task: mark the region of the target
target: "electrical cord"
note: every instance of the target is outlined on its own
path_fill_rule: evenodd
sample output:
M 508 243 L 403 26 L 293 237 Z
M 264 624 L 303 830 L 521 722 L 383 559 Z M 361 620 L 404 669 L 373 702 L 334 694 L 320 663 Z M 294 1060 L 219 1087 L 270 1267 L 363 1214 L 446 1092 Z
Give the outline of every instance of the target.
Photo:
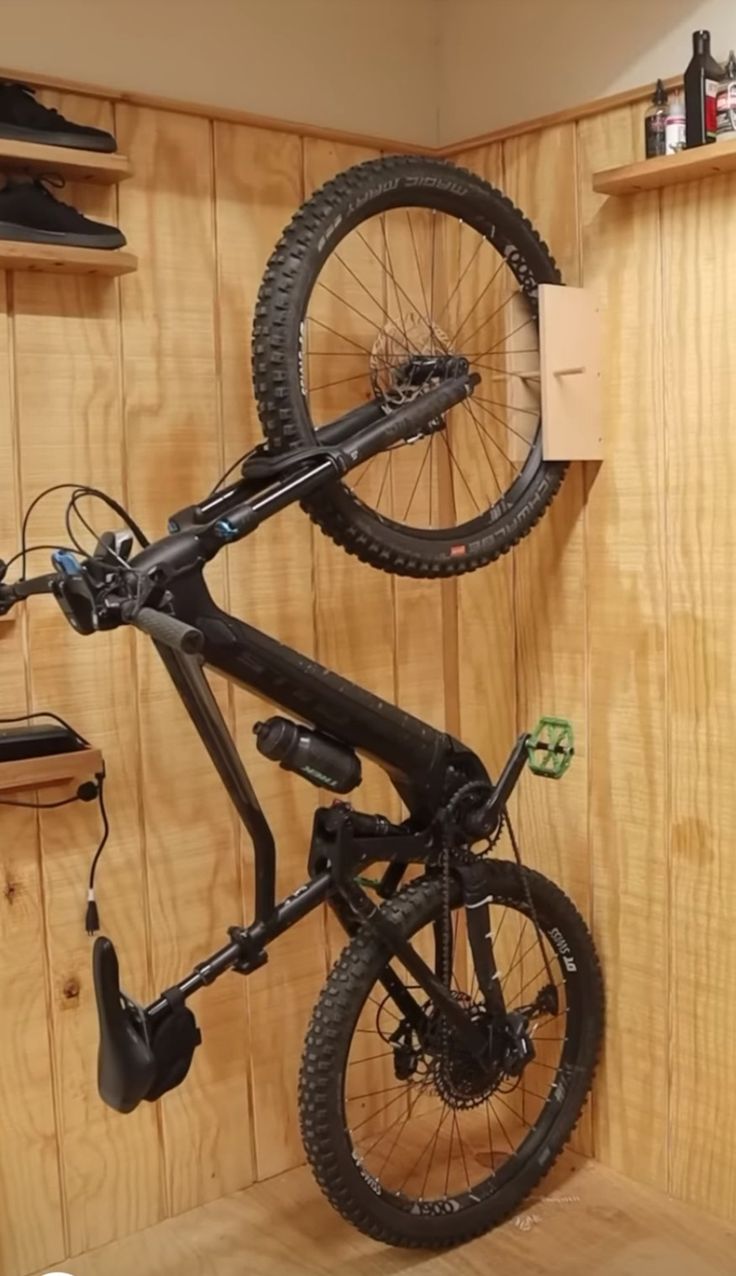
M 97 793 L 99 810 L 103 828 L 102 836 L 92 859 L 88 882 L 87 905 L 85 920 L 85 930 L 90 937 L 100 930 L 100 921 L 95 892 L 95 877 L 100 858 L 109 838 L 110 826 L 104 798 L 105 769 L 97 777 Z
M 88 935 L 93 935 L 99 931 L 100 923 L 95 891 L 95 878 L 100 858 L 109 838 L 110 826 L 104 795 L 105 772 L 104 765 L 102 771 L 97 773 L 94 780 L 81 783 L 74 795 L 49 803 L 0 798 L 0 806 L 37 810 L 53 810 L 81 801 L 89 802 L 97 799 L 102 825 L 102 834 L 91 862 L 88 881 L 85 927 Z M 51 711 L 36 711 L 31 713 L 0 718 L 0 725 L 9 725 L 41 718 L 51 719 L 66 729 L 82 748 L 89 748 L 89 742 L 62 717 Z
M 86 495 L 99 499 L 117 514 L 133 534 L 143 549 L 150 543 L 138 524 L 124 507 L 112 497 L 99 489 L 86 485 L 67 482 L 53 485 L 45 489 L 34 498 L 26 509 L 21 526 L 21 548 L 11 561 L 22 560 L 20 581 L 26 581 L 26 559 L 31 550 L 27 543 L 29 517 L 40 501 L 54 492 L 69 489 L 73 495 L 67 507 L 65 518 L 70 540 L 79 553 L 85 554 L 84 550 L 71 530 L 69 516 L 69 505 L 75 506 L 75 512 L 85 526 L 85 521 L 74 504 L 81 496 Z
M 61 716 L 54 712 L 45 710 L 32 712 L 14 716 L 0 718 L 0 725 L 12 725 L 23 722 L 28 722 L 40 718 L 48 718 L 54 721 L 70 732 L 78 744 L 85 748 L 90 748 L 89 742 Z
M 47 550 L 55 551 L 60 550 L 68 552 L 72 552 L 71 547 L 58 545 L 57 544 L 40 544 L 27 547 L 25 551 L 22 550 L 17 552 L 8 559 L 4 561 L 3 565 L 5 572 L 18 560 L 36 551 Z
M 79 795 L 75 793 L 72 797 L 48 803 L 30 802 L 12 799 L 0 799 L 0 805 L 21 808 L 37 810 L 48 810 L 60 808 L 80 800 Z
M 253 449 L 249 449 L 246 453 L 242 454 L 221 476 L 209 492 L 208 496 L 214 495 L 226 480 L 242 463 L 250 454 Z

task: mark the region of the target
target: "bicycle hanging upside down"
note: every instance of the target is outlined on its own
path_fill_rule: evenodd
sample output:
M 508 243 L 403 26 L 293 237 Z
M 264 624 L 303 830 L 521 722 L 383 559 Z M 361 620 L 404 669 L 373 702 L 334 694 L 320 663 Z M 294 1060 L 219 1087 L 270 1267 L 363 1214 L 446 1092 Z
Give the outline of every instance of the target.
M 246 456 L 240 478 L 171 517 L 169 535 L 151 545 L 118 503 L 109 501 L 128 527 L 102 535 L 92 555 L 57 550 L 51 574 L 0 585 L 0 613 L 35 594 L 52 592 L 69 622 L 81 635 L 131 624 L 151 638 L 252 841 L 255 860 L 255 914 L 249 925 L 235 920 L 223 945 L 145 1008 L 121 990 L 115 947 L 102 935 L 95 941 L 93 963 L 100 1031 L 99 1088 L 104 1102 L 123 1114 L 183 1083 L 201 1037 L 187 999 L 230 971 L 246 976 L 264 963 L 274 939 L 326 902 L 346 931 L 347 943 L 315 1006 L 305 1043 L 299 1086 L 299 1110 L 305 1150 L 321 1188 L 343 1216 L 376 1239 L 403 1246 L 453 1245 L 488 1229 L 517 1207 L 551 1165 L 571 1134 L 590 1088 L 602 1034 L 603 996 L 599 964 L 584 921 L 559 887 L 522 864 L 507 805 L 524 768 L 558 779 L 573 759 L 572 731 L 562 719 L 546 719 L 518 739 L 495 782 L 472 749 L 218 608 L 203 579 L 207 563 L 292 503 L 304 502 L 338 539 L 366 557 L 381 557 L 376 543 L 347 538 L 334 521 L 347 477 L 377 456 L 445 434 L 452 409 L 472 403 L 481 378 L 471 359 L 440 346 L 407 350 L 384 374 L 383 395 L 321 426 L 311 441 L 285 433 Z M 208 681 L 207 666 L 248 687 L 296 718 L 277 716 L 256 725 L 256 745 L 265 756 L 340 798 L 315 810 L 305 883 L 280 902 L 275 899 L 276 845 Z M 482 565 L 491 555 L 487 541 L 464 557 L 453 554 L 450 534 L 413 557 L 390 527 L 389 569 L 434 576 Z M 407 812 L 398 824 L 379 813 L 358 811 L 344 798 L 361 784 L 361 753 L 385 769 Z M 505 828 L 514 854 L 509 862 L 489 858 Z M 288 423 L 288 407 L 273 401 L 270 419 Z M 422 871 L 405 884 L 410 865 Z

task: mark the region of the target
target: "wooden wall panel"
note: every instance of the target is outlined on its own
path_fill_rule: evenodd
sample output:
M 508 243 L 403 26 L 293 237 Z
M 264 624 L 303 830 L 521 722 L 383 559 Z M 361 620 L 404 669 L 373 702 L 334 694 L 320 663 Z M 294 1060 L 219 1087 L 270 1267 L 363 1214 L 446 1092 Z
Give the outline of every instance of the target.
M 733 851 L 736 834 L 736 809 L 731 752 L 736 676 L 734 645 L 736 598 L 733 582 L 733 549 L 736 527 L 733 493 L 736 476 L 736 452 L 733 439 L 733 354 L 736 323 L 731 293 L 736 263 L 732 231 L 736 181 L 729 177 L 662 192 L 663 352 L 664 413 L 667 424 L 667 504 L 665 577 L 668 589 L 670 864 L 671 901 L 669 931 L 670 978 L 669 1068 L 671 1084 L 669 1186 L 672 1192 L 728 1219 L 736 1217 L 736 1095 L 731 1081 L 736 1061 L 736 1028 L 731 1010 L 736 979 L 736 864 Z
M 66 1250 L 59 1146 L 53 1086 L 53 1055 L 50 1038 L 48 970 L 44 925 L 44 907 L 36 814 L 30 811 L 0 808 L 0 994 L 3 1029 L 0 1039 L 0 1272 L 16 1276 L 41 1266 L 50 1266 Z M 4 278 L 0 290 L 0 529 L 5 554 L 17 545 L 19 518 L 13 365 L 12 329 L 7 310 L 9 288 Z M 0 623 L 0 716 L 11 717 L 28 711 L 23 619 Z
M 459 664 L 458 678 L 459 720 L 457 725 L 464 741 L 477 750 L 493 776 L 498 774 L 516 736 L 516 655 L 513 637 L 515 630 L 513 585 L 515 566 L 513 557 L 504 557 L 491 568 L 462 577 L 457 582 L 457 613 Z M 461 165 L 479 173 L 499 189 L 504 186 L 503 151 L 500 144 L 467 152 L 457 157 Z
M 590 915 L 590 858 L 588 816 L 586 649 L 587 643 L 585 597 L 584 476 L 581 465 L 572 465 L 545 519 L 542 533 L 528 537 L 515 551 L 515 602 L 517 666 L 517 730 L 531 730 L 541 715 L 550 714 L 572 719 L 576 734 L 575 764 L 561 784 L 537 781 L 527 773 L 519 788 L 519 835 L 528 862 L 561 884 L 586 917 Z M 580 273 L 578 227 L 575 215 L 577 188 L 575 127 L 565 125 L 510 140 L 504 144 L 504 190 L 531 220 L 554 256 L 566 283 L 578 284 Z M 579 1151 L 593 1151 L 589 1112 L 575 1135 Z
M 100 1104 L 96 1087 L 96 1018 L 90 968 L 90 943 L 83 924 L 90 857 L 102 830 L 96 805 L 80 805 L 41 816 L 46 933 L 51 971 L 51 1009 L 68 1239 L 72 1253 L 87 1249 L 163 1218 L 156 1114 L 143 1109 L 126 1122 Z M 26 506 L 46 485 L 67 481 L 92 482 L 122 498 L 123 440 L 117 288 L 114 282 L 18 274 L 14 281 L 16 383 L 22 504 Z M 148 990 L 147 922 L 137 801 L 130 799 L 137 783 L 137 751 L 130 638 L 126 635 L 102 636 L 84 642 L 63 622 L 52 600 L 41 600 L 27 611 L 29 667 L 33 709 L 56 709 L 102 750 L 110 773 L 106 794 L 114 834 L 100 869 L 99 892 L 101 919 L 120 940 L 122 963 L 132 986 Z M 69 493 L 55 494 L 35 510 L 31 530 L 36 541 L 55 542 L 63 535 L 62 508 Z M 90 214 L 115 219 L 115 189 L 102 188 L 82 194 L 72 189 L 66 198 L 82 198 Z M 107 104 L 71 99 L 60 104 L 72 114 L 111 127 L 112 113 Z M 104 529 L 115 516 L 88 503 L 86 510 L 94 526 Z M 90 544 L 90 536 L 80 528 L 82 543 Z
M 634 1177 L 660 1186 L 666 1182 L 668 1123 L 667 996 L 668 887 L 666 742 L 667 728 L 664 427 L 662 393 L 662 327 L 660 239 L 657 194 L 622 201 L 602 199 L 591 192 L 591 172 L 633 159 L 639 143 L 640 112 L 627 108 L 581 123 L 579 130 L 579 171 L 584 283 L 596 292 L 606 317 L 603 378 L 605 431 L 608 457 L 591 483 L 588 497 L 587 600 L 589 623 L 590 800 L 594 929 L 608 981 L 608 1030 L 595 1108 L 595 1150 L 604 1161 Z M 631 1047 L 633 1022 L 647 1025 L 636 1050 Z
M 456 643 L 448 666 L 445 661 L 448 623 L 456 628 L 456 606 L 453 586 L 398 576 L 393 578 L 396 699 L 406 709 L 442 729 L 452 708 L 446 704 L 446 681 L 442 671 L 452 667 L 452 683 L 455 677 Z M 385 314 L 378 319 L 385 332 L 398 324 L 414 337 L 412 343 L 419 348 L 432 339 L 423 317 L 434 304 L 434 318 L 440 313 L 445 257 L 431 214 L 420 209 L 394 209 L 382 217 L 385 263 L 391 275 L 385 282 Z M 437 436 L 428 441 L 397 450 L 388 458 L 391 469 L 391 500 L 396 518 L 429 528 L 437 518 L 442 499 L 442 470 L 446 465 Z M 406 351 L 394 349 L 394 361 L 401 361 Z
M 220 369 L 226 464 L 263 439 L 251 391 L 250 335 L 256 294 L 269 254 L 302 197 L 302 142 L 295 136 L 264 133 L 236 125 L 215 125 L 220 356 Z M 268 964 L 249 981 L 253 1050 L 251 1059 L 257 1176 L 268 1177 L 303 1159 L 296 1112 L 298 1065 L 309 1015 L 326 972 L 322 917 L 315 913 L 280 938 L 270 953 Z M 228 551 L 229 602 L 234 612 L 308 655 L 315 653 L 312 542 L 304 514 L 298 509 L 287 510 L 254 537 Z M 316 790 L 258 755 L 253 745 L 252 724 L 272 710 L 238 689 L 235 702 L 237 738 L 277 841 L 277 889 L 282 896 L 304 881 Z M 240 849 L 248 862 L 252 861 L 250 842 L 243 836 Z
M 395 688 L 392 578 L 371 568 L 348 556 L 320 532 L 314 531 L 317 644 L 317 655 L 321 662 L 335 668 L 344 675 L 363 684 L 375 693 L 394 700 Z M 375 153 L 356 147 L 331 143 L 309 138 L 304 142 L 304 179 L 306 196 L 343 168 L 375 157 Z M 360 804 L 367 810 L 374 808 L 390 814 L 393 790 L 381 771 L 371 768 L 370 776 L 360 794 Z M 373 270 L 377 287 L 382 287 L 381 267 L 367 253 L 357 268 L 366 276 Z M 338 413 L 345 406 L 333 400 L 332 405 Z
M 640 146 L 639 109 L 628 107 L 464 153 L 459 159 L 508 191 L 538 225 L 571 282 L 579 277 L 599 295 L 606 316 L 604 399 L 609 455 L 601 468 L 573 469 L 558 500 L 528 542 L 493 567 L 442 588 L 383 576 L 347 557 L 293 510 L 218 561 L 208 574 L 216 596 L 276 636 L 465 737 L 497 773 L 517 732 L 544 711 L 567 713 L 578 727 L 576 765 L 559 787 L 524 780 L 515 810 L 525 852 L 568 889 L 591 920 L 606 970 L 610 1013 L 605 1054 L 584 1148 L 626 1173 L 733 1218 L 736 1194 L 730 1089 L 736 1046 L 728 1013 L 733 982 L 728 728 L 732 690 L 729 492 L 731 485 L 728 279 L 734 274 L 727 221 L 735 192 L 730 179 L 629 200 L 601 200 L 589 190 L 592 170 L 628 161 Z M 159 534 L 170 511 L 202 494 L 230 461 L 261 437 L 249 387 L 249 331 L 256 288 L 269 250 L 305 191 L 373 151 L 118 104 L 116 131 L 137 172 L 121 189 L 66 193 L 102 217 L 119 215 L 142 269 L 119 283 L 16 275 L 7 288 L 15 318 L 0 330 L 0 524 L 4 545 L 15 544 L 18 509 L 50 481 L 89 479 L 124 498 L 149 532 Z M 6 1011 L 0 1055 L 0 1270 L 7 1276 L 63 1265 L 63 1257 L 277 1172 L 301 1159 L 295 1104 L 296 1072 L 306 1018 L 342 936 L 314 916 L 275 945 L 268 965 L 247 983 L 232 975 L 195 1001 L 205 1038 L 185 1088 L 123 1120 L 107 1112 L 96 1096 L 88 942 L 82 930 L 85 876 L 97 832 L 96 810 L 86 806 L 44 816 L 0 809 L 0 991 Z M 80 641 L 43 599 L 0 629 L 0 708 L 8 714 L 31 702 L 65 712 L 106 754 L 113 835 L 98 884 L 103 925 L 121 946 L 125 983 L 139 995 L 164 986 L 222 940 L 225 926 L 246 916 L 253 889 L 249 847 L 149 645 L 120 634 Z M 216 688 L 280 840 L 279 888 L 286 892 L 302 878 L 314 792 L 255 755 L 250 726 L 263 709 L 251 696 Z M 381 773 L 368 766 L 359 805 L 399 812 L 398 800 Z M 61 105 L 80 118 L 110 121 L 110 104 L 66 97 Z M 33 539 L 60 537 L 61 501 L 39 511 Z M 406 472 L 389 484 L 392 503 L 406 495 Z M 442 499 L 463 504 L 450 475 Z M 413 260 L 405 242 L 399 255 L 409 282 Z M 339 395 L 326 394 L 325 412 L 339 410 Z
M 137 175 L 120 189 L 120 217 L 141 255 L 139 271 L 122 282 L 122 335 L 128 477 L 134 510 L 151 536 L 164 531 L 166 514 L 200 497 L 215 480 L 222 464 L 215 330 L 215 225 L 211 127 L 207 120 L 118 106 L 116 120 L 120 145 L 132 158 Z M 150 643 L 142 641 L 137 649 L 143 761 L 142 788 L 145 817 L 151 914 L 151 959 L 155 985 L 165 987 L 224 941 L 226 928 L 242 915 L 242 884 L 232 814 L 217 777 Z M 248 1030 L 244 982 L 227 978 L 195 1001 L 204 1041 L 186 1088 L 167 1095 L 161 1103 L 169 1208 L 174 1213 L 248 1184 L 253 1172 L 249 1133 Z M 207 572 L 210 586 L 221 596 L 224 567 L 220 560 Z

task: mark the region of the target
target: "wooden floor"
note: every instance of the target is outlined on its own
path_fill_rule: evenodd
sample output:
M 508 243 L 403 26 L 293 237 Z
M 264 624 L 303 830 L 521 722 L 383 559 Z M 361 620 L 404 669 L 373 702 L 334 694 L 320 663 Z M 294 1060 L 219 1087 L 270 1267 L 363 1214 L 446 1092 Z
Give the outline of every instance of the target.
M 359 1235 L 332 1212 L 314 1185 L 307 1169 L 295 1170 L 76 1259 L 67 1259 L 59 1268 L 70 1276 L 281 1276 L 285 1273 L 318 1273 L 363 1276 L 453 1276 L 460 1272 L 473 1276 L 687 1276 L 736 1276 L 736 1229 L 635 1185 L 596 1164 L 569 1159 L 552 1173 L 542 1195 L 533 1197 L 514 1220 L 461 1250 L 439 1255 L 386 1249 Z

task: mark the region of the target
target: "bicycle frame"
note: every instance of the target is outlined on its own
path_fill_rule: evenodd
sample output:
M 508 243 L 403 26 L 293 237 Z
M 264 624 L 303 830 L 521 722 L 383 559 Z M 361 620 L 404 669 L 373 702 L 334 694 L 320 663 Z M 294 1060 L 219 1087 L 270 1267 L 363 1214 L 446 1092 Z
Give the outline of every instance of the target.
M 383 700 L 218 608 L 210 595 L 198 566 L 171 587 L 176 618 L 197 627 L 205 639 L 202 656 L 185 655 L 157 642 L 158 652 L 252 840 L 255 859 L 255 915 L 250 926 L 236 929 L 236 939 L 178 985 L 185 997 L 231 966 L 254 969 L 268 943 L 325 900 L 341 894 L 360 908 L 358 896 L 369 899 L 354 883 L 355 873 L 372 862 L 387 861 L 394 864 L 428 863 L 439 850 L 432 822 L 454 788 L 471 780 L 492 784 L 479 758 L 457 740 Z M 330 858 L 319 853 L 329 809 L 317 808 L 310 860 L 310 880 L 278 904 L 275 899 L 275 843 L 232 736 L 203 673 L 203 663 L 375 760 L 386 771 L 410 814 L 402 826 L 375 817 L 353 816 L 370 830 L 367 836 L 351 836 L 350 852 L 336 845 Z M 160 1000 L 147 1009 L 154 1018 L 165 1009 Z M 158 548 L 150 547 L 138 559 L 149 558 Z
M 158 1065 L 151 1039 L 157 1025 L 174 1024 L 186 998 L 230 969 L 247 974 L 265 962 L 268 943 L 327 900 L 350 935 L 367 921 L 470 1050 L 480 1056 L 489 1049 L 488 1038 L 443 982 L 361 887 L 357 874 L 372 863 L 387 863 L 378 894 L 387 899 L 396 891 L 409 862 L 438 871 L 444 845 L 443 810 L 467 784 L 484 794 L 478 833 L 492 832 L 527 760 L 527 735 L 520 737 L 495 787 L 479 758 L 459 741 L 376 696 L 217 607 L 206 586 L 203 567 L 227 544 L 242 539 L 273 514 L 324 486 L 377 451 L 406 439 L 472 390 L 475 378 L 461 375 L 386 417 L 372 409 L 370 422 L 363 408 L 331 425 L 329 444 L 282 458 L 251 454 L 241 480 L 171 518 L 169 535 L 130 559 L 125 575 L 143 587 L 154 608 L 116 595 L 126 564 L 110 540 L 100 542 L 100 554 L 80 565 L 64 551 L 55 557 L 60 574 L 3 588 L 3 606 L 51 587 L 72 625 L 83 633 L 129 621 L 149 632 L 179 695 L 251 839 L 255 858 L 255 911 L 251 924 L 230 926 L 230 941 L 144 1010 L 120 992 L 116 952 L 109 940 L 98 939 L 93 957 L 101 1033 L 100 1090 L 108 1104 L 129 1112 L 148 1094 Z M 382 816 L 357 813 L 345 802 L 315 812 L 307 882 L 278 903 L 275 897 L 275 843 L 235 743 L 203 671 L 207 666 L 291 712 L 326 735 L 375 760 L 389 776 L 409 815 L 400 825 Z M 459 869 L 474 954 L 489 937 L 487 866 L 481 861 Z M 380 979 L 407 1021 L 421 1032 L 427 1014 L 388 963 Z M 491 958 L 476 964 L 480 989 L 494 1015 L 505 1013 Z M 187 1028 L 180 1054 L 190 1060 L 197 1041 L 196 1028 Z M 198 653 L 172 638 L 172 631 L 195 637 Z M 182 1081 L 186 1069 L 163 1089 Z

